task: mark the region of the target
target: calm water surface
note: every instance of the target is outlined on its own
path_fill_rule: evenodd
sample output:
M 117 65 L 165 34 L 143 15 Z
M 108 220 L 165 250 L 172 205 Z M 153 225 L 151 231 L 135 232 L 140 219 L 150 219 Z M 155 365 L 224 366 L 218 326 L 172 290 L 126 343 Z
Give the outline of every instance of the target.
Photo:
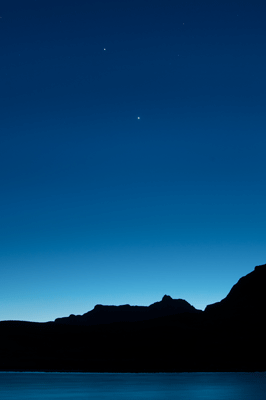
M 0 373 L 0 400 L 49 399 L 53 400 L 68 399 L 81 400 L 85 399 L 96 400 L 134 400 L 160 399 L 169 400 L 192 400 L 205 399 L 218 400 L 222 399 L 231 400 L 266 400 L 266 373 L 191 373 L 169 374 L 104 374 L 60 373 Z

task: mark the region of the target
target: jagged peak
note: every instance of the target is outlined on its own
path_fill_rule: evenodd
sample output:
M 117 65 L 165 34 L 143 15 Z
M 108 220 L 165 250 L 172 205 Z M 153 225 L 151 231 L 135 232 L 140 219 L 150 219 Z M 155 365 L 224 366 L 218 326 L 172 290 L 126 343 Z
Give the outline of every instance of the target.
M 168 301 L 169 301 L 173 300 L 171 296 L 165 294 L 162 299 L 163 302 Z

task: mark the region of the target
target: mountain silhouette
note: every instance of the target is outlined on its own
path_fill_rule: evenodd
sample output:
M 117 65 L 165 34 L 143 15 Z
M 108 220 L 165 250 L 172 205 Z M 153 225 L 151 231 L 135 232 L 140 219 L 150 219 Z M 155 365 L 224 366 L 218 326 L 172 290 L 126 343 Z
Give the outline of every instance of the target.
M 71 315 L 68 317 L 59 318 L 54 321 L 58 324 L 79 325 L 85 325 L 89 326 L 92 325 L 105 324 L 117 322 L 134 322 L 148 320 L 160 317 L 175 315 L 186 312 L 187 313 L 199 313 L 203 311 L 196 309 L 186 301 L 181 299 L 172 299 L 169 295 L 165 295 L 160 302 L 156 302 L 148 306 L 131 306 L 127 304 L 118 306 L 95 305 L 94 309 L 82 315 Z
M 17 321 L 0 321 L 0 370 L 21 371 L 76 371 L 99 372 L 169 372 L 192 371 L 266 371 L 265 317 L 266 311 L 266 265 L 256 266 L 254 271 L 241 278 L 232 288 L 226 297 L 219 302 L 207 306 L 204 311 L 197 310 L 183 299 L 173 299 L 165 294 L 162 300 L 147 307 L 126 305 L 120 306 L 112 306 L 96 305 L 93 310 L 79 316 L 71 315 L 65 318 L 58 318 L 54 322 L 40 323 Z
M 232 288 L 226 297 L 219 302 L 209 305 L 205 308 L 205 312 L 211 314 L 218 316 L 225 315 L 225 316 L 243 314 L 254 314 L 266 312 L 266 292 L 265 288 L 266 280 L 266 264 L 264 265 L 256 266 L 254 271 L 241 278 Z

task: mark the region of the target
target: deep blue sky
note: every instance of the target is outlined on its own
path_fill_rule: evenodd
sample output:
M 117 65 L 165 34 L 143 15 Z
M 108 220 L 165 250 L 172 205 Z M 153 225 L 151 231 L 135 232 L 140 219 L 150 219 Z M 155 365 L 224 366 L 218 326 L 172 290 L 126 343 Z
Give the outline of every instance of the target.
M 71 314 L 81 314 L 93 308 L 96 303 L 146 305 L 159 300 L 165 294 L 185 299 L 199 309 L 225 297 L 233 284 L 257 265 L 266 262 L 266 167 L 265 163 L 266 129 L 266 7 L 263 1 L 135 0 L 2 0 L 0 6 L 0 309 L 0 319 L 17 319 L 44 321 Z

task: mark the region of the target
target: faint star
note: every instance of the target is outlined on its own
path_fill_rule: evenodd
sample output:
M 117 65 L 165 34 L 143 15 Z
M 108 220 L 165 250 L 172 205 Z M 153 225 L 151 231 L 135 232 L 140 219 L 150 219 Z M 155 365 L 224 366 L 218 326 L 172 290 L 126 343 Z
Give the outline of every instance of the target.
M 140 120 L 140 117 L 137 117 L 138 120 Z
M 105 51 L 106 51 L 106 48 L 102 49 Z

